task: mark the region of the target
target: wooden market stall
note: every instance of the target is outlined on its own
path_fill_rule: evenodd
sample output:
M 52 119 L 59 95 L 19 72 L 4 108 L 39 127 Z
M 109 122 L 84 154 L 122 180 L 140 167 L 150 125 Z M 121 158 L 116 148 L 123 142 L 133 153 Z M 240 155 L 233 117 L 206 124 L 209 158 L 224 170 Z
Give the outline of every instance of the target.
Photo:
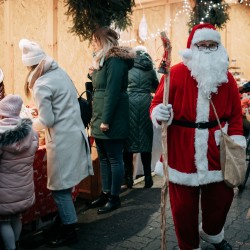
M 72 23 L 65 14 L 66 9 L 64 0 L 0 0 L 0 67 L 4 70 L 7 93 L 19 93 L 24 99 L 26 103 L 30 102 L 24 95 L 23 87 L 26 71 L 21 62 L 21 52 L 18 47 L 18 43 L 21 38 L 27 38 L 39 42 L 47 53 L 56 59 L 63 68 L 69 73 L 76 85 L 79 91 L 84 90 L 87 72 L 92 60 L 92 52 L 90 47 L 88 41 L 82 41 L 76 36 L 68 31 Z M 184 1 L 180 0 L 136 0 L 136 6 L 133 13 L 132 20 L 132 26 L 126 31 L 121 32 L 121 45 L 130 46 L 135 46 L 141 43 L 145 45 L 158 66 L 162 53 L 161 42 L 159 36 L 159 31 L 166 30 L 173 44 L 172 62 L 177 63 L 180 59 L 178 52 L 185 48 L 188 34 L 188 29 L 187 25 L 188 16 L 185 10 Z M 246 79 L 250 79 L 250 55 L 248 52 L 250 36 L 250 7 L 243 4 L 232 4 L 230 12 L 230 20 L 226 25 L 225 29 L 221 31 L 223 43 L 227 49 L 229 54 L 230 60 L 237 60 L 237 64 Z M 144 13 L 147 24 L 147 34 L 148 38 L 144 43 L 138 36 L 138 29 Z
M 32 105 L 32 101 L 26 98 L 24 94 L 24 81 L 27 72 L 21 61 L 21 52 L 18 45 L 20 39 L 25 38 L 38 42 L 48 54 L 57 60 L 60 65 L 67 71 L 73 80 L 79 92 L 84 91 L 87 78 L 88 69 L 92 62 L 92 51 L 88 41 L 82 41 L 76 36 L 68 31 L 73 22 L 65 15 L 66 9 L 64 0 L 0 0 L 0 66 L 3 70 L 5 75 L 4 81 L 7 94 L 14 93 L 21 95 L 24 99 L 24 103 Z M 159 35 L 160 31 L 166 31 L 171 40 L 173 48 L 172 53 L 172 64 L 179 62 L 181 58 L 178 53 L 180 50 L 185 49 L 188 35 L 188 25 L 187 27 L 188 16 L 186 7 L 187 1 L 179 0 L 135 0 L 136 4 L 132 18 L 132 26 L 125 31 L 121 32 L 120 45 L 133 47 L 141 44 L 147 47 L 149 53 L 153 59 L 157 68 L 163 53 L 162 44 Z M 230 20 L 226 25 L 225 29 L 221 31 L 222 41 L 229 54 L 229 60 L 237 63 L 241 76 L 247 80 L 250 80 L 250 55 L 249 51 L 250 31 L 250 6 L 242 4 L 231 4 L 230 15 Z M 100 178 L 96 169 L 97 175 L 91 179 L 87 179 L 80 187 L 83 197 L 94 198 L 100 190 Z M 142 40 L 139 35 L 139 27 L 143 17 L 145 18 L 147 25 L 146 41 Z M 95 165 L 97 156 L 93 154 Z

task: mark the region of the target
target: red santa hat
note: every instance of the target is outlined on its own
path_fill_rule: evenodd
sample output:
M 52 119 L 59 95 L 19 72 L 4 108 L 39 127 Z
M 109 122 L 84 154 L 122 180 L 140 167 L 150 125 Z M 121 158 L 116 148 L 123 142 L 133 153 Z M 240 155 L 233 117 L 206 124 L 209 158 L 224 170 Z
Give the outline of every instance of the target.
M 201 41 L 213 41 L 219 43 L 217 44 L 221 43 L 221 38 L 220 34 L 212 24 L 208 23 L 200 23 L 202 24 L 195 25 L 189 35 L 189 37 L 187 43 L 187 49 L 186 49 L 180 54 L 184 57 L 183 58 L 189 59 L 192 57 L 192 53 L 190 47 L 196 43 L 200 42 Z

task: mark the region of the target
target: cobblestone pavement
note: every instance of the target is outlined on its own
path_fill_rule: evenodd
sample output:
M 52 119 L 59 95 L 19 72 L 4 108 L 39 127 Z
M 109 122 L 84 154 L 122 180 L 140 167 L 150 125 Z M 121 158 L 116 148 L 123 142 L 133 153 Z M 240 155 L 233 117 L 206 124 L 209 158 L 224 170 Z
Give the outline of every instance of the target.
M 150 189 L 143 189 L 144 182 L 143 181 L 136 184 L 132 190 L 124 189 L 121 195 L 122 207 L 108 214 L 101 215 L 97 215 L 97 209 L 86 209 L 86 204 L 84 200 L 77 200 L 77 207 L 79 218 L 79 224 L 78 228 L 79 242 L 71 246 L 55 248 L 61 250 L 127 250 L 157 250 L 161 249 L 160 214 L 160 198 L 162 181 L 161 177 L 154 176 L 154 186 Z M 229 213 L 225 228 L 225 239 L 232 243 L 233 249 L 246 250 L 250 250 L 250 182 L 249 180 L 243 192 L 239 193 L 235 190 L 235 197 Z M 168 200 L 167 205 L 167 228 L 166 233 L 167 249 L 174 250 L 178 248 Z M 41 235 L 39 231 L 29 239 L 30 247 L 22 247 L 21 250 L 26 249 L 46 250 L 51 249 L 41 244 Z M 202 249 L 211 250 L 215 248 L 202 241 L 201 245 Z

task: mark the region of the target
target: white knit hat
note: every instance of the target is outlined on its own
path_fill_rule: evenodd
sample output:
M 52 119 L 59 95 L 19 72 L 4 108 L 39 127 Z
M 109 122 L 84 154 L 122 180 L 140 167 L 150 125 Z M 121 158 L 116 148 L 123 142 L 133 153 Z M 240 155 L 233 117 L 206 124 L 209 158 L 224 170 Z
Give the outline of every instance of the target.
M 33 41 L 31 41 L 27 39 L 21 39 L 19 43 L 19 47 L 22 51 L 22 61 L 25 66 L 31 66 L 39 64 L 41 61 L 46 55 L 45 53 L 40 46 L 40 45 Z
M 4 76 L 2 69 L 0 67 L 0 83 L 3 82 Z
M 21 97 L 19 95 L 15 95 L 9 94 L 0 101 L 0 116 L 4 116 L 10 118 L 19 118 L 19 117 L 23 102 Z

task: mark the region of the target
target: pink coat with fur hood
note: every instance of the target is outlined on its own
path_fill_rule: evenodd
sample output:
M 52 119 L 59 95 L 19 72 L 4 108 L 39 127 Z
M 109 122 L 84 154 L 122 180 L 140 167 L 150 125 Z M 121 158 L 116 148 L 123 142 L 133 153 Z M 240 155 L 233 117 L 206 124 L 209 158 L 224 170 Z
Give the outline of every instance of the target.
M 33 164 L 35 153 L 38 147 L 38 135 L 32 128 L 32 121 L 29 119 L 22 119 L 6 118 L 1 120 L 0 121 L 0 215 L 8 215 L 22 212 L 28 209 L 35 202 L 35 198 L 33 176 Z

